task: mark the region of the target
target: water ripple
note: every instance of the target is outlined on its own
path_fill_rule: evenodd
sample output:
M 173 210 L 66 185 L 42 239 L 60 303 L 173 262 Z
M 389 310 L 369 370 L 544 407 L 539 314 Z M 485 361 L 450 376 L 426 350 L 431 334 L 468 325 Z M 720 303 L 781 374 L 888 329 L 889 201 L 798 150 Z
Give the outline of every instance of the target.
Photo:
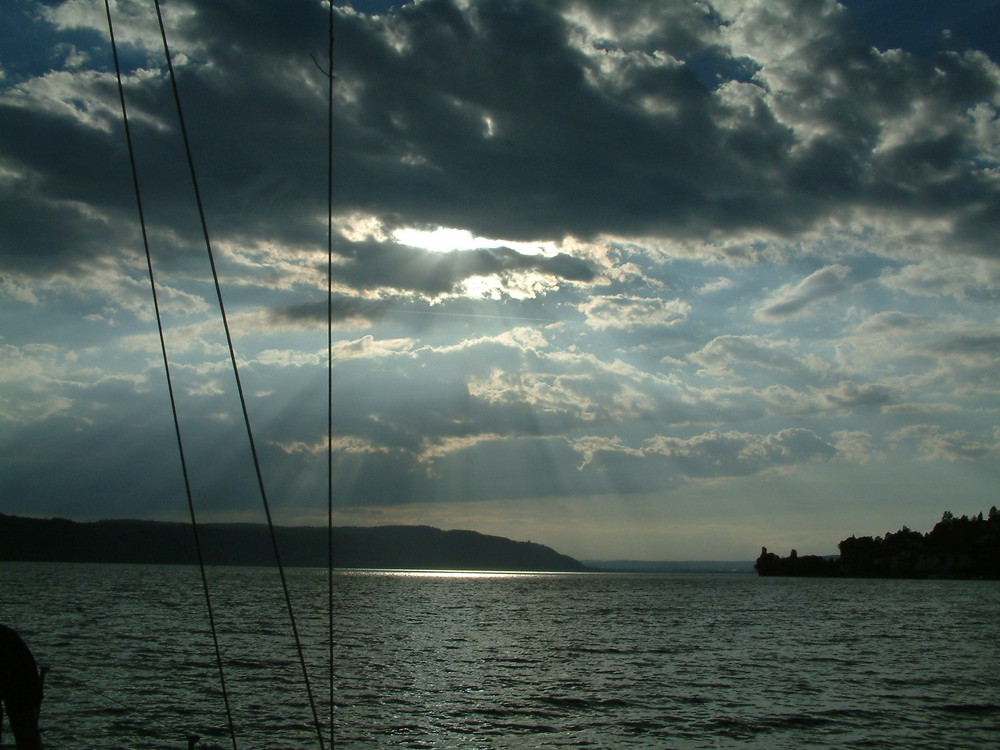
M 1000 584 L 985 582 L 802 580 L 723 576 L 578 576 L 436 577 L 367 572 L 337 575 L 334 700 L 338 748 L 586 748 L 843 747 L 974 748 L 998 746 L 1000 675 L 995 668 L 1000 632 Z M 3 620 L 19 628 L 42 662 L 51 666 L 42 720 L 47 747 L 78 749 L 182 748 L 190 731 L 227 745 L 222 703 L 197 571 L 187 568 L 27 564 L 4 564 Z M 241 747 L 298 750 L 317 746 L 276 573 L 267 569 L 212 568 L 210 575 L 230 698 Z M 321 717 L 328 715 L 325 571 L 295 570 L 289 576 Z

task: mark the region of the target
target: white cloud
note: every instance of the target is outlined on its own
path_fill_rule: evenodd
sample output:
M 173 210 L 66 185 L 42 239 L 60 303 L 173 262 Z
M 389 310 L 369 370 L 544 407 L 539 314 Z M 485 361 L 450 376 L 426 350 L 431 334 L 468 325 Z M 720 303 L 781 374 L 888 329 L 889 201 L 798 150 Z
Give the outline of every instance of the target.
M 796 342 L 775 340 L 755 335 L 722 335 L 714 338 L 699 351 L 690 355 L 691 360 L 703 366 L 708 374 L 737 376 L 747 367 L 783 372 L 810 380 L 822 379 L 830 374 L 831 368 L 825 361 L 815 355 L 802 353 Z
M 587 436 L 570 441 L 573 450 L 582 455 L 583 459 L 578 468 L 583 469 L 593 462 L 594 458 L 599 454 L 607 454 L 612 453 L 638 457 L 642 457 L 643 453 L 641 449 L 633 448 L 627 445 L 617 436 L 611 437 Z
M 756 317 L 763 321 L 772 320 L 779 321 L 811 313 L 819 303 L 838 296 L 852 287 L 850 282 L 851 268 L 840 264 L 834 264 L 820 269 L 811 274 L 801 281 L 785 285 L 774 293 L 756 313 Z
M 844 430 L 835 432 L 833 436 L 836 440 L 835 445 L 838 455 L 843 457 L 852 462 L 863 464 L 876 460 L 880 460 L 886 458 L 886 452 L 876 449 L 876 440 L 870 433 L 860 430 Z
M 731 289 L 735 284 L 732 279 L 723 277 L 707 283 L 698 289 L 698 294 L 711 294 L 728 289 Z
M 298 350 L 288 350 L 268 349 L 260 352 L 256 357 L 255 361 L 261 364 L 280 367 L 296 367 L 311 366 L 322 364 L 325 358 L 325 354 L 303 352 Z
M 456 452 L 464 451 L 481 444 L 503 440 L 504 436 L 491 433 L 486 433 L 469 436 L 449 437 L 432 440 L 428 439 L 423 442 L 421 451 L 417 458 L 419 463 L 433 463 L 435 460 Z
M 588 422 L 607 415 L 610 404 L 596 399 L 592 394 L 596 390 L 602 390 L 589 375 L 556 375 L 545 373 L 533 373 L 529 374 L 506 372 L 495 368 L 487 378 L 472 377 L 468 382 L 469 396 L 494 404 L 522 405 L 536 413 L 562 413 L 571 414 L 581 421 Z
M 982 259 L 951 257 L 930 257 L 915 263 L 908 264 L 899 269 L 886 270 L 878 280 L 888 288 L 916 296 L 936 298 L 949 297 L 957 300 L 976 299 L 995 300 L 1000 298 L 1000 267 L 994 262 Z
M 333 353 L 334 361 L 360 358 L 373 359 L 403 355 L 411 357 L 414 343 L 410 338 L 378 339 L 369 334 L 352 341 L 334 342 Z
M 891 404 L 896 399 L 892 389 L 883 385 L 871 383 L 859 385 L 851 381 L 843 381 L 835 388 L 823 392 L 822 397 L 826 402 L 838 409 L 849 410 L 863 408 L 880 408 Z
M 333 437 L 332 446 L 335 452 L 346 454 L 384 454 L 389 452 L 387 447 L 378 445 L 365 438 L 347 435 L 338 435 Z M 294 441 L 286 443 L 275 441 L 271 443 L 287 454 L 302 454 L 313 457 L 327 455 L 331 444 L 325 438 L 310 443 L 302 441 Z
M 923 459 L 928 461 L 941 460 L 949 462 L 962 461 L 978 461 L 988 458 L 997 458 L 1000 454 L 1000 431 L 995 430 L 990 436 L 982 435 L 978 437 L 963 429 L 951 430 L 939 425 L 917 424 L 896 430 L 891 437 L 898 442 L 916 441 L 921 452 Z
M 687 438 L 658 435 L 651 438 L 640 448 L 630 447 L 617 438 L 586 437 L 571 442 L 573 449 L 584 456 L 582 467 L 595 466 L 609 467 L 623 459 L 631 465 L 639 459 L 655 459 L 656 463 L 665 462 L 681 475 L 689 479 L 751 475 L 780 469 L 816 459 L 827 460 L 835 454 L 835 448 L 811 431 L 791 427 L 774 434 L 758 434 L 735 431 L 713 431 Z
M 628 329 L 653 326 L 671 326 L 683 321 L 690 314 L 691 304 L 678 299 L 666 300 L 655 298 L 642 298 L 623 295 L 596 296 L 578 306 L 586 316 L 588 325 L 599 330 L 613 328 Z

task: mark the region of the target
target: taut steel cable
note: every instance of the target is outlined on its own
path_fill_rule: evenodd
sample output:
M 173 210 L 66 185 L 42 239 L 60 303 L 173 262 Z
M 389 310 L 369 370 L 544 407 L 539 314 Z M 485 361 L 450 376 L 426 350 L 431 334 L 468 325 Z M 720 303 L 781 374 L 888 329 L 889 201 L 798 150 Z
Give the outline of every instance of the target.
M 261 500 L 264 511 L 287 610 L 318 742 L 321 750 L 325 748 L 324 737 L 308 675 L 308 670 L 291 600 L 290 591 L 280 553 L 258 452 L 252 429 L 245 393 L 240 375 L 234 343 L 226 311 L 197 176 L 189 137 L 184 118 L 176 76 L 172 61 L 159 0 L 154 0 L 155 7 L 176 110 L 204 240 L 208 256 L 237 390 Z
M 333 149 L 334 143 L 333 110 L 334 22 L 334 5 L 330 0 L 328 19 L 328 83 L 327 98 L 328 102 L 327 173 L 327 392 L 328 399 L 327 418 L 327 476 L 328 522 L 328 630 L 329 716 L 331 749 L 335 747 L 335 734 L 334 615 L 334 580 L 333 515 L 334 505 L 333 472 L 334 459 L 333 444 L 333 283 L 334 248 L 333 237 Z
M 237 750 L 237 742 L 226 682 L 222 658 L 199 533 L 173 385 L 157 289 L 133 144 L 128 116 L 120 63 L 109 1 L 104 0 L 123 123 L 129 158 L 133 185 L 159 339 L 180 462 L 207 612 L 214 648 L 220 683 L 233 750 Z

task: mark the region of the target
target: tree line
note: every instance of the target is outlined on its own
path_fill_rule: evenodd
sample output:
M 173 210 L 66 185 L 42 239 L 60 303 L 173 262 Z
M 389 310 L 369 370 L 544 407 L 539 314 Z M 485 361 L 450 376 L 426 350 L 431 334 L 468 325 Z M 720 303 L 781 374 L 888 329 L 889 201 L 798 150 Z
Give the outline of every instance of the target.
M 986 579 L 1000 580 L 1000 513 L 994 505 L 985 518 L 982 512 L 975 516 L 956 516 L 948 510 L 930 532 L 922 534 L 906 527 L 882 536 L 851 537 L 838 543 L 839 556 L 798 555 L 793 549 L 788 557 L 782 557 L 763 549 L 754 566 L 760 576 L 775 576 Z

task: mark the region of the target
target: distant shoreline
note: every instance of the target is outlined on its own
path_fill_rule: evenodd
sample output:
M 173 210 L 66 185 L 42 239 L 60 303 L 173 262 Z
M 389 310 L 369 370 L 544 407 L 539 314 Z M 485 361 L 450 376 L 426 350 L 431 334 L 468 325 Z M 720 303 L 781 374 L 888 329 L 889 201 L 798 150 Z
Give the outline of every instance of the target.
M 749 575 L 755 573 L 753 561 L 650 561 L 615 559 L 611 560 L 602 560 L 586 559 L 581 562 L 590 567 L 605 572 L 637 573 L 704 574 L 745 574 Z
M 333 529 L 333 568 L 570 572 L 584 572 L 592 570 L 581 562 L 541 544 L 520 541 L 463 530 L 446 531 L 428 526 L 384 526 L 376 527 L 337 527 Z M 0 561 L 180 564 L 199 564 L 194 533 L 190 524 L 152 521 L 122 520 L 79 522 L 58 518 L 40 519 L 0 514 Z M 205 565 L 271 566 L 276 561 L 268 527 L 261 524 L 199 524 L 198 535 Z M 327 568 L 329 561 L 328 532 L 327 527 L 274 527 L 283 566 Z

